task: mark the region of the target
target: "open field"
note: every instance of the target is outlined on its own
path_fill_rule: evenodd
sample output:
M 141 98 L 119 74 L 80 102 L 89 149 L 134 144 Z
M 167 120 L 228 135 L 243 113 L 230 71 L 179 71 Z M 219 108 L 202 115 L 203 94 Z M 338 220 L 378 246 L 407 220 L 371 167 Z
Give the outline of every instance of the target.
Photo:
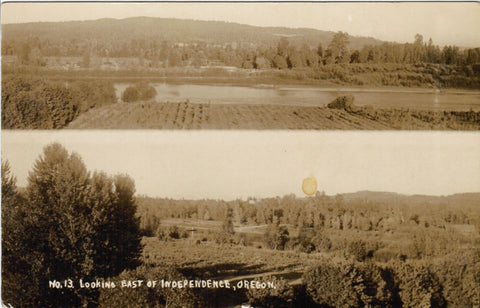
M 411 130 L 476 130 L 480 129 L 480 113 L 472 111 L 468 112 L 451 112 L 417 111 L 405 109 L 376 109 L 369 107 L 361 107 L 356 110 L 330 109 L 326 107 L 258 105 L 199 104 L 187 102 L 170 102 L 164 103 L 146 102 L 120 103 L 93 109 L 81 115 L 66 127 L 72 129 L 338 129 L 359 129 L 382 130 L 404 129 Z

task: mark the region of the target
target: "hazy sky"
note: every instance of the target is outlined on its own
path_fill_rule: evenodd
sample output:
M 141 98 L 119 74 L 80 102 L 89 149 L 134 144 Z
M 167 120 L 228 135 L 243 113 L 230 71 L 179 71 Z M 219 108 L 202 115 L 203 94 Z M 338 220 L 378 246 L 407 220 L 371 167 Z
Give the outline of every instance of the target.
M 304 197 L 301 187 L 303 178 L 314 176 L 317 180 L 319 190 L 331 194 L 364 190 L 387 191 L 410 194 L 422 194 L 443 195 L 462 192 L 480 191 L 480 146 L 478 133 L 412 132 L 370 132 L 246 131 L 72 131 L 2 131 L 2 157 L 9 160 L 19 186 L 25 186 L 28 172 L 45 145 L 55 141 L 60 142 L 69 150 L 80 154 L 89 170 L 102 170 L 109 174 L 126 173 L 134 178 L 138 193 L 152 196 L 193 199 L 204 198 L 219 198 L 228 200 L 248 196 L 264 197 L 281 196 L 292 193 Z
M 408 3 L 115 3 L 7 3 L 2 6 L 2 23 L 13 23 L 37 21 L 61 21 L 106 18 L 121 18 L 137 16 L 146 16 L 206 20 L 218 20 L 262 26 L 304 27 L 335 31 L 345 31 L 352 35 L 370 36 L 388 41 L 413 42 L 415 33 L 421 33 L 427 41 L 430 36 L 437 45 L 454 44 L 467 47 L 480 46 L 480 3 L 413 3 Z

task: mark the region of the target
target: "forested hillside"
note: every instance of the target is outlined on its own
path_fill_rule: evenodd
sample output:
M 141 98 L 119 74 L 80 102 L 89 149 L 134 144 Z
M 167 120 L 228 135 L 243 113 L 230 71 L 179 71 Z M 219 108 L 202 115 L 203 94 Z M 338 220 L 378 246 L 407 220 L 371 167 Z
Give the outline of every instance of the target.
M 47 65 L 46 57 L 83 57 L 80 66 L 89 67 L 92 57 L 136 57 L 148 62 L 148 66 L 174 66 L 219 64 L 223 65 L 261 69 L 270 67 L 279 69 L 307 67 L 316 67 L 323 64 L 340 63 L 396 63 L 413 64 L 421 62 L 463 65 L 470 65 L 478 63 L 480 58 L 480 48 L 461 49 L 457 46 L 438 46 L 428 39 L 419 34 L 412 38 L 413 43 L 402 44 L 391 42 L 383 42 L 372 38 L 354 37 L 342 32 L 335 33 L 311 29 L 303 29 L 260 27 L 221 22 L 137 17 L 119 20 L 115 19 L 104 19 L 93 21 L 84 21 L 14 24 L 7 24 L 2 27 L 2 56 L 15 55 L 25 64 Z
M 252 46 L 275 46 L 281 36 L 287 37 L 294 44 L 306 43 L 312 47 L 321 43 L 325 45 L 334 37 L 334 32 L 303 28 L 267 27 L 260 27 L 216 21 L 205 21 L 140 17 L 122 19 L 103 19 L 91 21 L 51 22 L 16 24 L 3 25 L 3 54 L 11 54 L 20 48 L 19 44 L 23 43 L 24 38 L 30 38 L 29 43 L 39 48 L 46 55 L 64 55 L 75 56 L 82 55 L 86 51 L 102 54 L 106 54 L 107 50 L 111 57 L 138 56 L 142 49 L 147 52 L 152 47 L 161 47 L 162 42 L 183 43 L 194 43 L 207 45 L 224 44 Z M 366 45 L 377 45 L 382 42 L 373 38 L 357 37 L 352 37 L 349 48 L 356 49 Z

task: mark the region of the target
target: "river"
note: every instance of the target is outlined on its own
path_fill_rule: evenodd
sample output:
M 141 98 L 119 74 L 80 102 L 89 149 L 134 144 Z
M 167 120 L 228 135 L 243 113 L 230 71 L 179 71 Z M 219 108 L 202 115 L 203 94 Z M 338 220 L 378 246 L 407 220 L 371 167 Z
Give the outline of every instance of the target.
M 262 85 L 256 86 L 214 85 L 182 84 L 152 83 L 158 93 L 154 100 L 161 102 L 168 102 L 188 101 L 192 103 L 233 104 L 257 104 L 311 106 L 324 106 L 340 95 L 353 95 L 355 99 L 354 104 L 361 106 L 366 105 L 384 108 L 402 108 L 430 110 L 471 110 L 480 111 L 480 91 L 422 89 L 398 88 L 350 88 L 346 87 L 330 88 L 308 86 L 278 86 Z M 115 83 L 115 90 L 120 102 L 122 93 L 130 85 L 126 83 Z

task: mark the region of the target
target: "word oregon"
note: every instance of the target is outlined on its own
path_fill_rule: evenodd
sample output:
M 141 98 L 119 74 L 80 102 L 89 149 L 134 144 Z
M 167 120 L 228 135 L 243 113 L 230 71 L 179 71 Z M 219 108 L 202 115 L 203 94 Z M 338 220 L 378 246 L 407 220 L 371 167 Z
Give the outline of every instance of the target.
M 248 289 L 258 289 L 275 288 L 274 282 L 267 282 L 252 280 L 241 280 L 236 283 L 232 285 L 230 281 L 226 280 L 185 280 L 181 281 L 159 280 L 159 287 L 164 288 L 228 288 L 239 289 L 243 288 Z

